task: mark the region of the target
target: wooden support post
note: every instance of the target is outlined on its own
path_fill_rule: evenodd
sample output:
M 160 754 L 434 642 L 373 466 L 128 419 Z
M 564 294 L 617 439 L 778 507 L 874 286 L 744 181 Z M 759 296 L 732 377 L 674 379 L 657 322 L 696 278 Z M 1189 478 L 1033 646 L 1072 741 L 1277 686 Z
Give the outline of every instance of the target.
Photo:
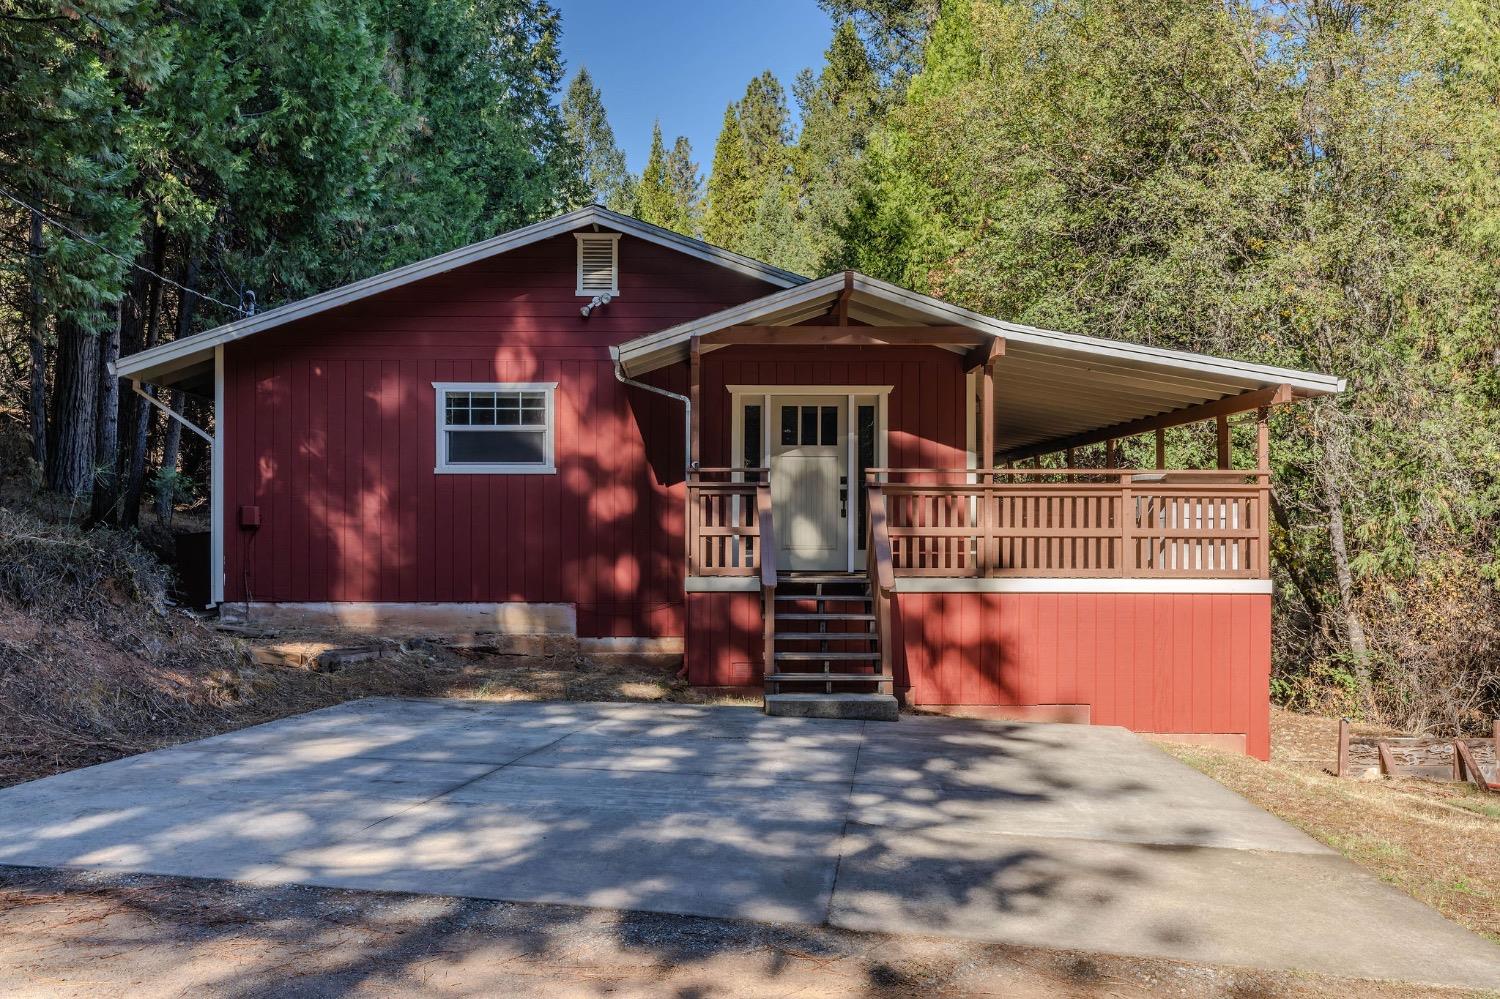
M 1069 468 L 1074 467 L 1075 461 L 1075 449 L 1070 447 L 1065 449 L 1065 466 Z
M 1155 432 L 1155 467 L 1160 470 L 1165 468 L 1165 429 L 1158 427 Z
M 1394 776 L 1395 770 L 1395 762 L 1387 742 L 1383 740 L 1377 742 L 1377 750 L 1379 758 L 1381 773 L 1386 776 Z
M 1338 739 L 1335 775 L 1342 778 L 1347 776 L 1350 729 L 1350 722 L 1348 718 L 1340 718 L 1338 732 Z
M 690 389 L 689 393 L 692 412 L 691 417 L 689 463 L 692 468 L 700 468 L 701 406 L 701 337 L 692 336 L 690 346 Z
M 1217 467 L 1222 470 L 1231 469 L 1230 441 L 1227 415 L 1220 414 L 1216 419 L 1217 455 Z
M 1256 428 L 1257 468 L 1261 471 L 1269 471 L 1269 447 L 1268 424 L 1270 409 L 1266 407 L 1259 407 L 1256 412 Z
M 1105 467 L 1111 469 L 1117 468 L 1116 442 L 1114 438 L 1106 439 L 1106 457 Z
M 986 363 L 982 366 L 981 415 L 981 440 L 980 467 L 987 469 L 994 468 L 995 448 L 994 373 L 994 363 Z

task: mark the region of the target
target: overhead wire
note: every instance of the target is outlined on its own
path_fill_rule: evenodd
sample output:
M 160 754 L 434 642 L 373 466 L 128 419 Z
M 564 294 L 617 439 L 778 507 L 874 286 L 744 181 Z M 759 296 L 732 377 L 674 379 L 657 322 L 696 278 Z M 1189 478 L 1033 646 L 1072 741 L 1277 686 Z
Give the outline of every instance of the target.
M 192 295 L 247 317 L 254 313 L 239 305 L 233 305 L 182 284 L 121 255 L 94 239 L 81 233 L 3 188 L 0 188 L 0 196 L 31 212 L 35 213 L 38 217 L 72 236 L 94 247 L 134 269 L 149 275 L 177 289 L 182 293 Z

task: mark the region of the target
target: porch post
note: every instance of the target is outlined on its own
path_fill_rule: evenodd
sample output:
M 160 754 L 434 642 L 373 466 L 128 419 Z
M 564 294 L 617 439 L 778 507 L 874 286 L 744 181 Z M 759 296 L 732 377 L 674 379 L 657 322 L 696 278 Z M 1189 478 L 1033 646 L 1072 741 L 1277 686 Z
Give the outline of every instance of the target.
M 1220 414 L 1216 419 L 1217 455 L 1217 467 L 1222 470 L 1226 470 L 1231 467 L 1230 444 L 1227 415 Z
M 1111 438 L 1106 440 L 1106 468 L 1112 469 L 1116 467 L 1116 443 L 1115 439 Z
M 1268 430 L 1269 407 L 1259 407 L 1256 418 L 1257 444 L 1257 468 L 1262 471 L 1269 470 L 1269 453 Z
M 701 420 L 700 389 L 701 367 L 701 337 L 693 336 L 690 343 L 690 385 L 689 392 L 691 411 L 690 444 L 689 463 L 691 468 L 696 469 L 700 467 L 700 432 Z
M 1155 467 L 1160 470 L 1165 468 L 1165 442 L 1164 435 L 1165 433 L 1163 428 L 1157 428 L 1155 432 Z
M 994 418 L 994 363 L 987 362 L 982 367 L 981 440 L 981 454 L 980 467 L 987 469 L 993 468 L 995 463 Z

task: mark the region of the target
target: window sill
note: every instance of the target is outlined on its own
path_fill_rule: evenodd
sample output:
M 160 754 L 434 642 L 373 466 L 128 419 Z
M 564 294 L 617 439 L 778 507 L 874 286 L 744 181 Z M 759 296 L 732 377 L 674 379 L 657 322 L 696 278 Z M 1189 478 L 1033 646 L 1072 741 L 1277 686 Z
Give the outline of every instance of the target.
M 434 468 L 434 475 L 549 475 L 556 474 L 556 465 L 464 465 L 460 466 L 440 466 Z

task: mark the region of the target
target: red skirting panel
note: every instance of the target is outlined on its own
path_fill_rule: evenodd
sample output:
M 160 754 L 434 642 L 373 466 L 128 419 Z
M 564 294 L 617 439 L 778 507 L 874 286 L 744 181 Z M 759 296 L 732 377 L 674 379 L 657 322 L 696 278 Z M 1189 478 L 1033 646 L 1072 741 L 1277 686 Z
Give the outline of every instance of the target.
M 733 687 L 761 684 L 762 618 L 761 594 L 753 592 L 686 593 L 685 663 L 689 682 L 694 686 Z
M 1089 705 L 1094 724 L 1119 725 L 1142 733 L 1241 735 L 1248 755 L 1269 758 L 1270 594 L 978 593 L 908 593 L 894 598 L 894 631 L 902 655 L 897 658 L 897 687 L 912 706 L 1004 705 Z

